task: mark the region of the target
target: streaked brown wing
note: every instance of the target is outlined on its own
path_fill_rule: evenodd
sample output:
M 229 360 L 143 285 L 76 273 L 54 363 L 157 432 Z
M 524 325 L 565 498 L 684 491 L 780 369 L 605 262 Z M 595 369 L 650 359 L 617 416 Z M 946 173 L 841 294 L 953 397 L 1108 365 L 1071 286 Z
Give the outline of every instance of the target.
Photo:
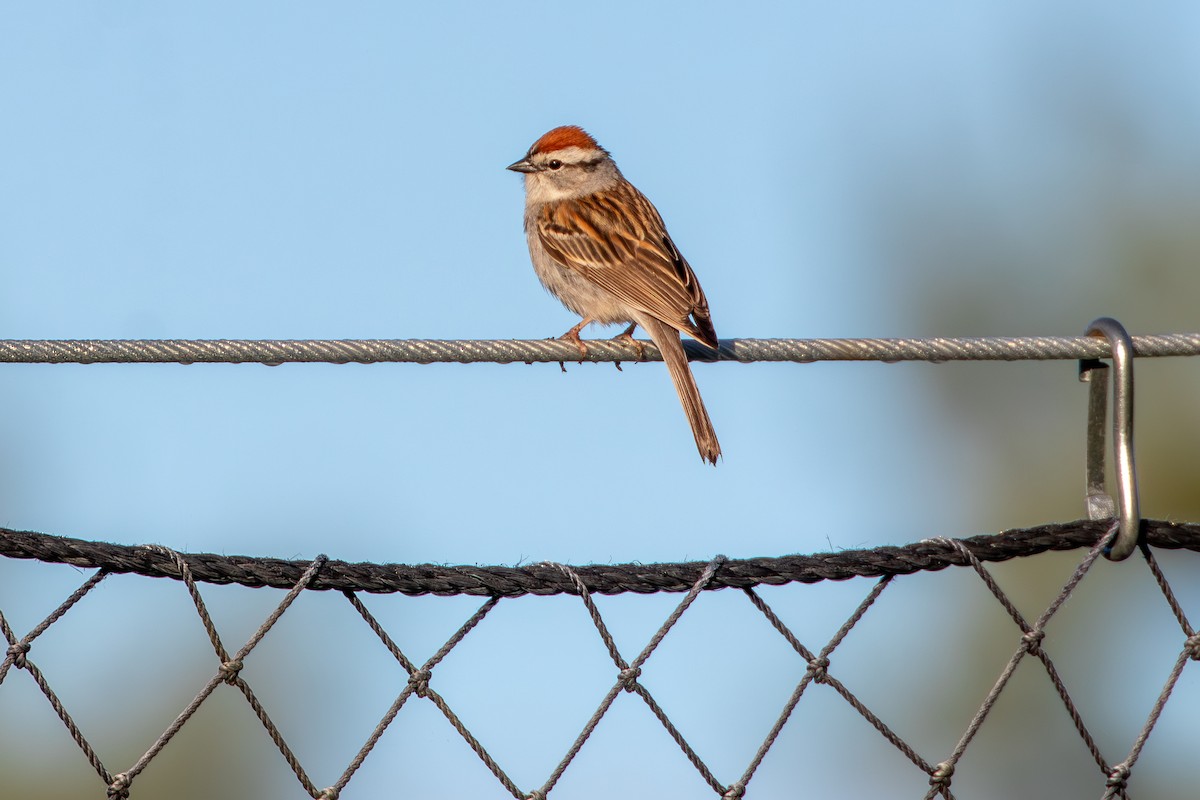
M 656 209 L 636 188 L 626 183 L 582 199 L 546 204 L 537 217 L 537 232 L 542 244 L 555 259 L 616 296 L 626 303 L 714 347 L 716 340 L 705 296 L 693 271 L 674 246 Z

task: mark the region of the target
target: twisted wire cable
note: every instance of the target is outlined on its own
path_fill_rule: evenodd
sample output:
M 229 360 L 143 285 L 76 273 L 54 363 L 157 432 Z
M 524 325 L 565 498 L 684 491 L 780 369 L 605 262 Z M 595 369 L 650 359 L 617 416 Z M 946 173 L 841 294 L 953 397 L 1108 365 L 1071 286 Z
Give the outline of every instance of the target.
M 272 365 L 287 363 L 524 363 L 658 361 L 662 357 L 651 342 L 644 342 L 641 357 L 635 345 L 606 339 L 587 340 L 588 353 L 583 356 L 573 342 L 556 339 L 536 340 L 445 340 L 405 339 L 317 340 L 166 340 L 0 340 L 0 363 L 182 363 L 254 363 Z M 690 359 L 702 361 L 772 362 L 863 361 L 1002 361 L 1101 358 L 1112 355 L 1106 339 L 1087 336 L 1034 336 L 1030 337 L 807 339 L 721 339 L 718 356 L 692 340 L 684 343 Z M 1200 332 L 1133 336 L 1136 357 L 1200 356 Z

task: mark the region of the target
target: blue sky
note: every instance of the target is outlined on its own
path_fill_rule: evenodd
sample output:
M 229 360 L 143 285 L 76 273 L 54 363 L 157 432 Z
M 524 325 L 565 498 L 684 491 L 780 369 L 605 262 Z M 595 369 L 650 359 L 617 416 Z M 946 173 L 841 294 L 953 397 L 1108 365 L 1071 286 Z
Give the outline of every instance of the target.
M 537 338 L 560 334 L 577 321 L 538 285 L 523 244 L 521 181 L 504 169 L 550 126 L 583 124 L 657 206 L 706 290 L 720 337 L 1077 334 L 1096 316 L 1115 314 L 1136 332 L 1196 329 L 1191 255 L 1189 212 L 1197 203 L 1200 59 L 1193 5 L 995 2 L 658 4 L 205 3 L 84 3 L 6 9 L 0 36 L 0 271 L 0 338 Z M 1048 365 L 695 365 L 695 373 L 726 455 L 717 469 L 702 464 L 662 366 L 553 365 L 5 366 L 1 429 L 3 526 L 126 543 L 156 542 L 184 551 L 420 563 L 651 562 L 808 552 L 976 533 L 1082 515 L 1082 397 L 1064 363 Z M 0 563 L 0 606 L 30 627 L 81 579 Z M 585 625 L 576 605 L 521 601 L 511 635 L 545 648 L 546 627 Z M 160 626 L 167 612 L 139 602 L 145 581 L 107 587 L 106 602 Z M 647 637 L 675 598 L 612 599 Z M 458 624 L 398 613 L 397 624 L 428 645 Z M 356 778 L 346 796 L 374 797 L 395 778 L 383 770 Z M 350 723 L 325 729 L 314 753 L 363 737 Z M 471 603 L 420 600 L 411 608 L 453 607 L 462 621 Z M 1122 253 L 1155 251 L 1154 270 Z M 774 673 L 785 698 L 795 664 Z M 517 658 L 501 636 L 489 657 Z M 623 752 L 614 735 L 595 752 Z M 563 796 L 595 797 L 582 782 Z

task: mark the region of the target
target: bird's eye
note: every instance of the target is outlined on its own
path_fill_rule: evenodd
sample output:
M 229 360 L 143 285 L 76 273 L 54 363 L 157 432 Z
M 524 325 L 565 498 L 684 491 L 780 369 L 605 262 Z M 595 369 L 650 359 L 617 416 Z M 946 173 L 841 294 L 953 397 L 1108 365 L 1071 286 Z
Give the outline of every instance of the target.
M 564 164 L 559 160 L 555 159 L 548 162 L 547 166 L 552 170 L 557 170 L 561 168 Z

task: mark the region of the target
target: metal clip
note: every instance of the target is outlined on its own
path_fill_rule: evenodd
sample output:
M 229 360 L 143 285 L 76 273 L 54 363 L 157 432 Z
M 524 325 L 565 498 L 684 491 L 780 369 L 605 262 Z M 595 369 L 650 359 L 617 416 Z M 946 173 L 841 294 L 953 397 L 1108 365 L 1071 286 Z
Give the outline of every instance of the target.
M 1114 370 L 1112 428 L 1117 494 L 1116 504 L 1105 488 L 1104 425 L 1107 407 L 1108 366 L 1097 359 L 1081 359 L 1079 363 L 1079 380 L 1090 384 L 1088 405 L 1086 475 L 1087 488 L 1086 505 L 1089 519 L 1100 520 L 1118 518 L 1119 532 L 1110 547 L 1105 550 L 1105 556 L 1114 562 L 1128 558 L 1138 544 L 1141 523 L 1133 446 L 1133 343 L 1125 328 L 1113 318 L 1103 317 L 1091 322 L 1085 335 L 1106 337 L 1112 346 L 1112 363 Z

